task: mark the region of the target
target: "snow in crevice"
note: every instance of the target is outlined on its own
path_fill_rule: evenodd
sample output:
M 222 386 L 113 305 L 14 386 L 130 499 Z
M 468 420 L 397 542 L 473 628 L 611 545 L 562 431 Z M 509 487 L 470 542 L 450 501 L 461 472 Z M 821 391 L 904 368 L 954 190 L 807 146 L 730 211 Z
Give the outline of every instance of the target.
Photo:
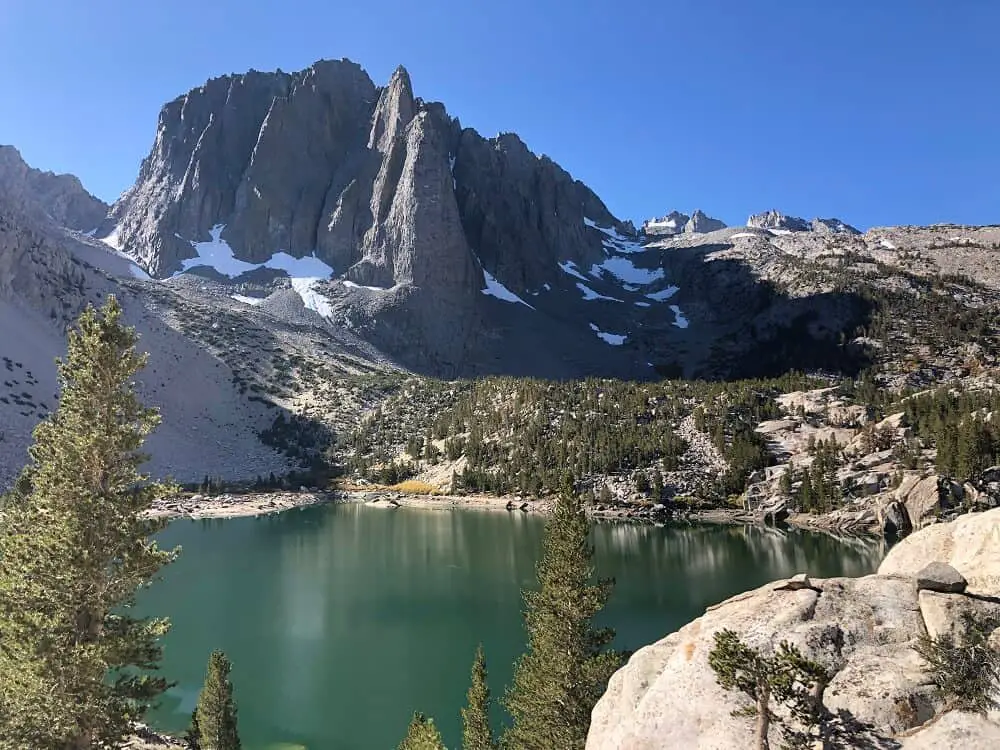
M 645 248 L 637 241 L 621 234 L 614 228 L 607 228 L 599 226 L 594 220 L 584 217 L 584 224 L 588 227 L 596 229 L 604 235 L 602 243 L 606 251 L 627 254 L 644 252 Z
M 679 288 L 675 286 L 668 286 L 667 288 L 653 293 L 646 294 L 645 298 L 658 302 L 662 302 L 667 300 L 674 296 L 679 290 Z
M 673 311 L 675 318 L 673 325 L 684 330 L 689 327 L 689 321 L 688 319 L 677 305 L 670 305 L 669 308 Z
M 583 293 L 583 299 L 586 301 L 601 300 L 605 300 L 619 302 L 623 302 L 623 300 L 616 298 L 600 294 L 586 285 L 578 282 L 576 285 L 579 290 Z
M 141 267 L 137 264 L 133 258 L 124 252 L 120 238 L 119 232 L 119 228 L 116 226 L 107 237 L 99 239 L 112 254 L 117 256 L 128 262 L 128 269 L 131 276 L 138 279 L 150 281 L 154 279 Z M 96 228 L 85 235 L 93 238 Z
M 511 303 L 519 303 L 533 310 L 536 309 L 507 288 L 488 272 L 484 267 L 483 271 L 485 283 L 485 287 L 481 291 L 482 294 L 494 297 L 503 301 Z
M 590 328 L 595 332 L 598 337 L 607 343 L 614 346 L 621 346 L 627 339 L 627 335 L 609 333 L 601 331 L 599 327 L 594 323 L 590 323 Z
M 327 300 L 315 288 L 317 283 L 331 277 L 334 269 L 313 255 L 297 258 L 283 251 L 276 252 L 266 262 L 255 264 L 237 259 L 228 243 L 220 237 L 226 225 L 214 225 L 210 231 L 211 240 L 206 242 L 190 242 L 198 257 L 182 260 L 182 271 L 176 272 L 174 276 L 196 267 L 209 267 L 230 278 L 235 278 L 245 273 L 261 268 L 283 271 L 289 276 L 292 288 L 299 294 L 306 308 L 313 310 L 324 317 L 332 317 L 332 309 Z
M 640 307 L 647 308 L 651 306 L 651 304 L 647 302 L 638 301 L 634 303 L 634 305 Z
M 558 262 L 558 265 L 566 274 L 573 276 L 583 281 L 589 281 L 577 268 L 573 261 Z
M 391 287 L 387 287 L 369 286 L 358 284 L 352 281 L 344 279 L 341 282 L 344 287 L 355 289 L 361 289 L 376 292 L 392 292 L 400 288 L 398 284 Z

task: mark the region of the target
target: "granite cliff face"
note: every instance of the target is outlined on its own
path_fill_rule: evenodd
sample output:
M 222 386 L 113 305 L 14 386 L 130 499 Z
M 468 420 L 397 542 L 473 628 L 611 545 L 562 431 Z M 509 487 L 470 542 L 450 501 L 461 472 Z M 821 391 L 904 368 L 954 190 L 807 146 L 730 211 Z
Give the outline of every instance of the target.
M 324 60 L 299 73 L 251 73 L 218 78 L 166 105 L 160 113 L 155 144 L 142 165 L 137 182 L 114 206 L 104 232 L 114 231 L 118 244 L 134 250 L 153 275 L 162 276 L 180 269 L 180 261 L 195 256 L 190 242 L 207 240 L 212 226 L 225 225 L 222 236 L 243 261 L 262 262 L 279 250 L 298 257 L 312 253 L 358 284 L 388 287 L 397 284 L 467 285 L 478 257 L 490 271 L 512 266 L 508 259 L 530 245 L 534 256 L 581 261 L 600 253 L 600 239 L 583 225 L 584 215 L 606 226 L 619 225 L 596 195 L 548 159 L 535 156 L 514 134 L 485 139 L 449 116 L 442 105 L 415 99 L 408 73 L 400 66 L 385 87 L 379 89 L 357 63 Z
M 442 105 L 415 98 L 407 71 L 400 66 L 385 87 L 378 88 L 358 64 L 343 60 L 318 62 L 300 73 L 250 73 L 217 78 L 166 105 L 160 113 L 155 141 L 136 182 L 114 206 L 100 233 L 110 245 L 125 250 L 156 278 L 170 276 L 198 254 L 193 244 L 217 236 L 239 260 L 261 265 L 281 251 L 297 259 L 314 255 L 358 296 L 352 316 L 339 304 L 342 324 L 347 318 L 381 347 L 406 346 L 401 359 L 410 365 L 445 372 L 457 371 L 478 346 L 468 340 L 473 323 L 483 328 L 482 311 L 488 275 L 506 289 L 538 291 L 563 261 L 585 268 L 604 259 L 603 235 L 584 220 L 632 237 L 632 227 L 615 219 L 597 196 L 548 158 L 535 156 L 513 133 L 486 139 L 449 116 Z

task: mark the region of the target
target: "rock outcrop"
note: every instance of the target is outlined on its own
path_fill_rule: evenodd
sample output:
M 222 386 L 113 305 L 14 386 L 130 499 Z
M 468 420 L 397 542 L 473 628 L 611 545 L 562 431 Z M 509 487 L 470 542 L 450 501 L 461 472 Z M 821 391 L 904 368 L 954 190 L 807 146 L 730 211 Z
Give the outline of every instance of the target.
M 837 218 L 815 218 L 811 221 L 802 218 L 786 215 L 776 210 L 772 210 L 759 214 L 751 215 L 747 222 L 747 227 L 762 229 L 783 230 L 797 232 L 811 231 L 820 234 L 838 234 L 861 235 L 860 231 Z
M 642 228 L 643 233 L 648 236 L 670 236 L 682 233 L 692 217 L 677 211 L 672 211 L 664 216 L 647 220 L 643 223 Z
M 811 223 L 811 229 L 818 233 L 832 233 L 837 234 L 841 233 L 853 235 L 858 235 L 862 233 L 859 230 L 852 226 L 836 218 L 815 218 Z
M 720 687 L 707 661 L 716 631 L 733 629 L 748 645 L 770 652 L 783 640 L 796 645 L 807 657 L 823 663 L 834 675 L 820 698 L 828 710 L 840 714 L 846 732 L 854 724 L 853 747 L 952 748 L 994 748 L 1000 729 L 996 712 L 987 718 L 945 710 L 942 698 L 935 693 L 914 645 L 922 634 L 959 633 L 963 612 L 1000 613 L 1000 510 L 964 516 L 951 523 L 934 525 L 910 536 L 890 551 L 876 574 L 860 578 L 802 579 L 776 582 L 710 607 L 706 614 L 655 644 L 642 648 L 612 677 L 607 692 L 594 709 L 586 750 L 650 750 L 668 747 L 715 750 L 752 746 L 751 720 L 735 717 L 732 711 L 746 707 L 747 700 Z M 779 743 L 779 731 L 772 727 L 772 747 Z M 963 577 L 969 584 L 960 592 Z
M 348 325 L 406 365 L 450 377 L 469 368 L 469 359 L 499 360 L 483 311 L 491 282 L 509 302 L 549 287 L 562 262 L 586 269 L 605 261 L 608 233 L 630 242 L 637 236 L 631 225 L 618 221 L 593 192 L 546 157 L 536 155 L 513 133 L 486 139 L 448 115 L 443 105 L 415 98 L 408 73 L 400 66 L 385 87 L 378 88 L 358 64 L 344 60 L 318 62 L 300 73 L 248 73 L 217 78 L 166 105 L 160 112 L 155 142 L 133 187 L 115 204 L 99 235 L 126 252 L 155 277 L 170 276 L 197 254 L 195 242 L 225 242 L 237 260 L 260 265 L 282 251 L 297 259 L 312 255 L 333 269 L 333 276 L 354 285 L 342 303 L 318 305 L 335 324 Z M 585 325 L 578 335 L 593 347 Z
M 695 233 L 708 233 L 726 228 L 726 224 L 720 220 L 709 217 L 698 208 L 692 215 L 684 226 L 684 233 L 690 234 Z
M 37 217 L 46 217 L 58 225 L 81 231 L 89 231 L 96 228 L 104 218 L 108 210 L 108 206 L 85 190 L 77 177 L 73 175 L 44 172 L 27 165 L 16 148 L 8 145 L 0 145 L 0 184 L 3 188 L 5 203 Z
M 759 214 L 751 215 L 747 221 L 747 226 L 752 228 L 765 229 L 770 229 L 794 231 L 808 231 L 812 228 L 810 223 L 804 219 L 786 215 L 776 210 L 772 210 Z
M 726 223 L 710 217 L 698 208 L 689 216 L 681 212 L 673 211 L 662 217 L 647 220 L 643 223 L 642 230 L 643 234 L 650 237 L 663 236 L 672 236 L 682 234 L 702 234 L 726 228 Z
M 548 159 L 534 155 L 513 133 L 486 139 L 449 116 L 442 105 L 415 98 L 407 71 L 399 66 L 385 88 L 377 88 L 359 64 L 342 60 L 318 62 L 300 73 L 248 73 L 217 78 L 166 105 L 160 113 L 155 142 L 134 186 L 116 203 L 104 231 L 137 255 L 150 272 L 161 277 L 179 269 L 180 261 L 195 256 L 191 241 L 208 241 L 210 228 L 225 225 L 221 235 L 239 259 L 259 263 L 281 250 L 297 257 L 313 253 L 357 283 L 385 287 L 401 284 L 467 285 L 476 272 L 473 252 L 490 272 L 514 267 L 522 259 L 586 261 L 601 253 L 600 238 L 586 228 L 584 218 L 627 232 L 595 194 Z

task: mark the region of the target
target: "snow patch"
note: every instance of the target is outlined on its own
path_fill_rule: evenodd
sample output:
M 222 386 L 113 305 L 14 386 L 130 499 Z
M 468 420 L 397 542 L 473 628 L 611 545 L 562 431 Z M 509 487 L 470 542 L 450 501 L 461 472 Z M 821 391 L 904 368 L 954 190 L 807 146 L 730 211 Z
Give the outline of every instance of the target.
M 235 300 L 248 305 L 255 306 L 261 304 L 264 300 L 264 298 L 258 298 L 237 294 L 231 294 L 231 298 Z
M 647 308 L 651 306 L 651 303 L 639 301 L 634 303 L 634 305 L 640 307 Z
M 678 225 L 676 219 L 668 219 L 664 221 L 649 221 L 645 222 L 645 226 L 649 228 L 662 228 L 677 229 Z
M 596 334 L 596 335 L 607 343 L 614 346 L 620 346 L 627 340 L 627 335 L 614 334 L 601 331 L 598 326 L 593 323 L 590 323 L 590 327 Z
M 559 267 L 566 273 L 583 281 L 588 281 L 588 279 L 580 273 L 573 261 L 558 262 Z
M 127 261 L 130 275 L 135 278 L 142 280 L 153 281 L 152 277 L 127 254 L 123 251 L 119 235 L 119 230 L 117 225 L 108 236 L 99 240 L 108 248 L 111 253 Z M 87 236 L 93 237 L 98 228 L 96 228 L 85 234 Z
M 495 297 L 503 301 L 514 303 L 520 303 L 533 310 L 536 309 L 508 289 L 487 271 L 483 269 L 486 287 L 481 290 L 482 294 Z
M 893 243 L 886 239 L 880 239 L 880 245 L 885 248 L 892 250 L 898 249 Z
M 666 288 L 655 293 L 645 294 L 646 298 L 655 301 L 660 302 L 668 300 L 678 292 L 679 288 L 675 286 L 669 286 Z
M 300 277 L 293 277 L 290 279 L 292 288 L 299 294 L 306 308 L 314 311 L 325 318 L 331 318 L 334 312 L 327 299 L 318 292 L 315 288 L 315 284 L 323 279 L 320 278 Z
M 102 242 L 116 251 L 121 251 L 122 249 L 119 233 L 119 228 L 117 225 L 107 236 L 101 239 Z
M 283 251 L 276 252 L 265 263 L 255 264 L 237 259 L 228 243 L 220 237 L 226 225 L 218 224 L 210 230 L 211 241 L 205 242 L 190 242 L 198 257 L 182 260 L 182 271 L 176 272 L 174 276 L 196 267 L 209 267 L 230 278 L 235 278 L 247 272 L 261 268 L 284 271 L 290 278 L 292 288 L 300 295 L 306 308 L 311 309 L 324 317 L 332 317 L 332 309 L 328 301 L 314 288 L 317 283 L 332 276 L 334 269 L 313 255 L 297 258 Z
M 673 325 L 684 330 L 689 327 L 689 321 L 688 319 L 677 305 L 669 305 L 670 309 L 673 311 L 675 318 Z
M 759 236 L 755 233 L 743 232 L 739 232 L 734 234 L 730 235 L 730 239 L 745 238 L 751 238 Z
M 349 288 L 362 289 L 377 292 L 390 292 L 396 290 L 400 285 L 395 285 L 392 287 L 384 288 L 386 287 L 367 286 L 358 284 L 349 280 L 344 279 L 341 282 L 343 286 Z
M 601 299 L 610 301 L 623 302 L 623 300 L 599 294 L 588 286 L 582 283 L 577 283 L 576 285 L 583 293 L 583 300 L 588 301 L 597 300 Z
M 584 222 L 586 226 L 596 229 L 603 234 L 602 244 L 607 252 L 615 252 L 623 254 L 628 254 L 644 252 L 645 248 L 637 241 L 625 236 L 621 234 L 614 228 L 606 228 L 598 226 L 594 220 L 584 217 Z
M 638 286 L 647 285 L 664 278 L 664 269 L 645 269 L 636 267 L 630 259 L 621 257 L 611 257 L 599 265 L 595 264 L 590 271 L 591 275 L 599 277 L 606 271 L 610 273 L 624 283 Z M 635 291 L 635 289 L 628 289 L 628 291 Z
M 768 228 L 767 231 L 773 235 L 778 236 L 784 236 L 793 234 L 793 230 L 785 229 L 776 229 Z

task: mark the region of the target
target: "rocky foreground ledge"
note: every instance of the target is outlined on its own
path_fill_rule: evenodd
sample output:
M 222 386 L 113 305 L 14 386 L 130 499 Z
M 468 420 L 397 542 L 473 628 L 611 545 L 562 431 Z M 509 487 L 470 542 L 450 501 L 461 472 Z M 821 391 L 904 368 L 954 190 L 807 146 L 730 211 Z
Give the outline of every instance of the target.
M 753 747 L 753 719 L 732 716 L 751 703 L 739 693 L 723 691 L 707 661 L 715 632 L 731 628 L 746 643 L 768 653 L 786 640 L 835 674 L 821 697 L 830 712 L 847 711 L 854 720 L 871 726 L 846 747 L 960 750 L 1000 748 L 1000 712 L 994 711 L 988 717 L 945 710 L 914 647 L 920 634 L 958 633 L 963 613 L 1000 614 L 1000 509 L 963 516 L 952 522 L 930 526 L 905 539 L 890 551 L 876 574 L 858 578 L 811 579 L 802 575 L 743 593 L 717 605 L 680 630 L 640 650 L 612 677 L 607 691 L 594 709 L 586 750 L 659 750 L 663 748 L 689 748 L 693 750 L 728 750 Z M 781 747 L 780 730 L 771 727 L 771 747 Z M 991 638 L 1000 646 L 1000 629 Z

